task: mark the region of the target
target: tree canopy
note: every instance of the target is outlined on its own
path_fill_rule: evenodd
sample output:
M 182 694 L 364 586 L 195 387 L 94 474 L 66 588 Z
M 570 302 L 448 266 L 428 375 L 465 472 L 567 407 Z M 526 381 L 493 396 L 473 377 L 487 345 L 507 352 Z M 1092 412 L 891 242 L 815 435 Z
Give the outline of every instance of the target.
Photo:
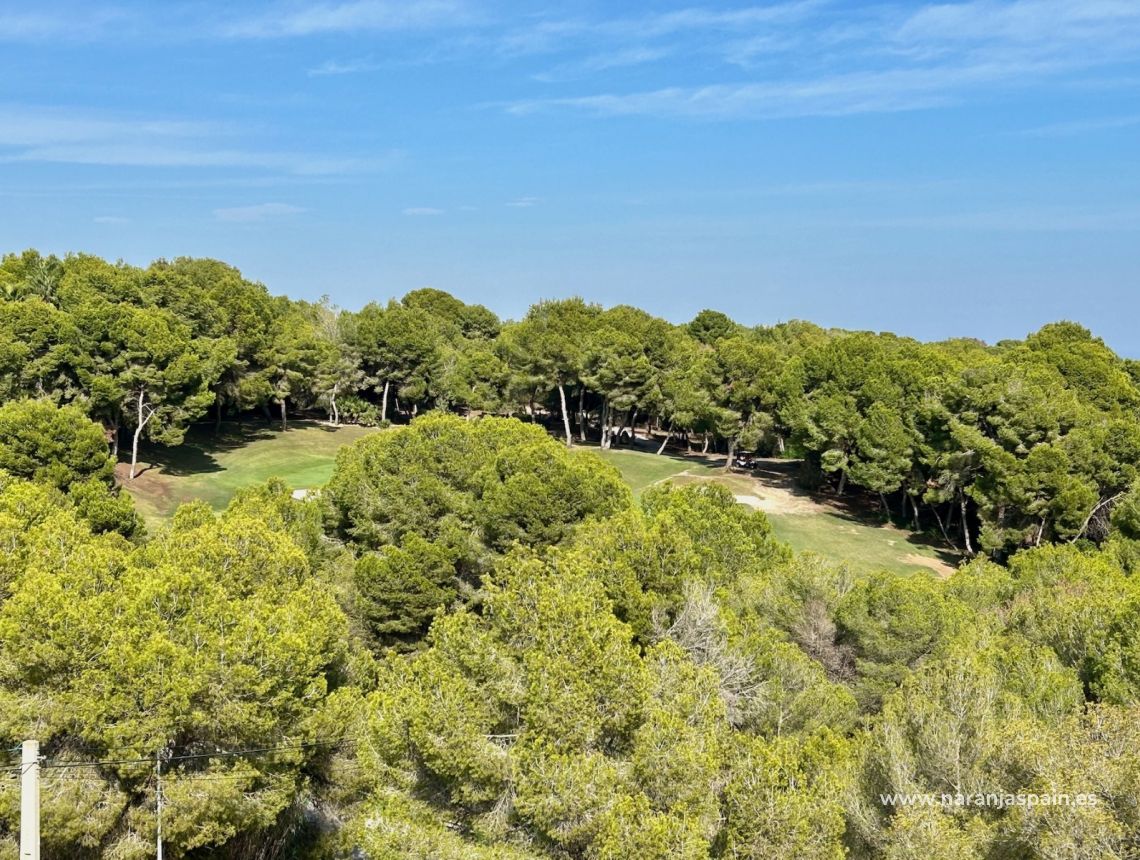
M 749 328 L 711 310 L 680 326 L 625 305 L 606 309 L 577 299 L 542 301 L 516 322 L 431 288 L 353 311 L 275 296 L 219 261 L 179 259 L 139 268 L 79 254 L 60 259 L 29 251 L 0 261 L 0 738 L 7 750 L 30 736 L 42 742 L 44 856 L 124 860 L 154 856 L 161 780 L 164 854 L 175 859 L 653 860 L 952 858 L 1023 860 L 1134 858 L 1140 830 L 1135 791 L 1140 782 L 1140 368 L 1075 323 L 1050 324 L 1020 341 L 923 343 L 893 334 L 826 330 L 801 321 Z M 619 446 L 634 433 L 657 450 L 698 448 L 731 461 L 754 452 L 801 459 L 803 480 L 825 494 L 860 496 L 900 522 L 935 530 L 968 558 L 952 576 L 860 574 L 781 544 L 767 519 L 717 484 L 653 485 L 637 498 L 583 442 Z M 220 514 L 193 502 L 145 536 L 115 467 L 129 481 L 139 440 L 177 446 L 191 423 L 263 415 L 287 432 L 290 415 L 317 412 L 386 427 L 341 450 L 330 483 L 303 501 L 279 480 L 240 491 Z M 15 856 L 19 782 L 0 780 L 0 856 Z

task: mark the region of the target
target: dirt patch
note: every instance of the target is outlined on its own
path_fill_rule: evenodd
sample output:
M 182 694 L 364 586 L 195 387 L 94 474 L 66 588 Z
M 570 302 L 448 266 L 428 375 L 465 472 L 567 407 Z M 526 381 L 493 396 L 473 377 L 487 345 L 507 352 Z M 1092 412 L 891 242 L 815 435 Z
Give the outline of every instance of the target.
M 169 513 L 174 506 L 173 486 L 171 480 L 163 474 L 160 468 L 150 464 L 140 463 L 138 473 L 133 480 L 129 479 L 129 463 L 117 463 L 115 469 L 115 477 L 117 485 L 129 494 L 135 501 L 141 513 L 147 516 L 153 515 L 164 516 Z
M 746 497 L 756 502 L 746 501 L 743 495 L 737 496 L 737 500 L 767 513 L 780 514 L 816 514 L 830 510 L 829 506 L 813 499 L 809 495 L 789 484 L 773 483 L 766 475 L 765 479 L 745 477 L 755 489 L 755 493 Z
M 956 570 L 955 566 L 936 558 L 929 557 L 914 553 L 910 553 L 900 558 L 903 563 L 910 564 L 927 568 L 933 571 L 941 577 L 946 578 L 953 574 Z
M 796 514 L 812 514 L 826 511 L 826 507 L 808 498 L 767 486 L 753 479 L 751 483 L 757 488 L 757 494 L 738 494 L 734 496 L 737 502 L 766 513 L 783 515 Z
M 825 500 L 817 500 L 796 484 L 792 472 L 786 468 L 786 461 L 761 461 L 762 466 L 752 473 L 733 471 L 715 475 L 690 469 L 664 479 L 679 485 L 708 482 L 720 483 L 732 490 L 737 501 L 754 509 L 776 515 L 813 514 L 835 511 L 835 507 Z M 779 464 L 776 468 L 770 467 L 770 463 Z
M 161 469 L 153 464 L 140 462 L 137 467 L 135 479 L 129 479 L 129 464 L 121 462 L 115 465 L 115 481 L 121 488 L 161 498 L 167 498 L 170 494 L 170 482 L 162 473 Z

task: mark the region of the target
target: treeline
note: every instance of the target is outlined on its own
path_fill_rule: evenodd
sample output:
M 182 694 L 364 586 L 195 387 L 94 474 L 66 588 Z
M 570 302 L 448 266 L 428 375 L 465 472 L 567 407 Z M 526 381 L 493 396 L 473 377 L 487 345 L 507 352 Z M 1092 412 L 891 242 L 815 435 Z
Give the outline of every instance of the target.
M 871 493 L 894 518 L 937 532 L 969 556 L 981 551 L 1001 559 L 1017 548 L 1058 541 L 1103 540 L 1114 526 L 1113 513 L 1140 504 L 1134 488 L 1140 456 L 1140 364 L 1120 358 L 1086 330 L 1072 323 L 1051 324 L 1025 339 L 991 346 L 967 339 L 927 344 L 889 334 L 827 330 L 802 322 L 747 328 L 714 311 L 703 311 L 687 325 L 674 325 L 627 305 L 605 309 L 575 299 L 538 302 L 520 322 L 503 322 L 487 309 L 428 288 L 353 312 L 276 296 L 217 261 L 180 259 L 141 269 L 80 254 L 58 260 L 29 252 L 4 258 L 0 270 L 0 400 L 32 397 L 79 405 L 106 429 L 114 452 L 128 446 L 133 476 L 140 439 L 178 445 L 191 421 L 272 411 L 286 427 L 289 411 L 326 410 L 330 420 L 385 424 L 430 408 L 555 420 L 567 442 L 592 440 L 605 447 L 634 428 L 652 431 L 662 450 L 669 443 L 723 451 L 730 462 L 742 450 L 803 456 L 805 482 Z M 1132 528 L 1122 513 L 1114 527 Z
M 44 858 L 136 860 L 156 856 L 160 768 L 164 857 L 192 860 L 873 860 L 1128 860 L 1140 844 L 1140 580 L 1134 368 L 1074 324 L 1051 325 L 1022 342 L 922 344 L 888 335 L 826 331 L 800 323 L 748 330 L 711 311 L 678 327 L 626 307 L 604 310 L 575 301 L 541 303 L 514 324 L 430 290 L 354 313 L 274 297 L 217 262 L 184 260 L 137 269 L 79 256 L 60 261 L 29 254 L 4 259 L 0 333 L 0 747 L 41 741 Z M 636 502 L 616 472 L 570 439 L 610 443 L 633 426 L 664 443 L 803 455 L 806 479 L 881 498 L 890 509 L 1003 561 L 977 557 L 948 579 L 882 573 L 861 577 L 778 543 L 767 520 L 718 486 L 652 487 Z M 321 496 L 298 502 L 280 481 L 240 491 L 224 513 L 190 503 L 148 539 L 114 477 L 116 439 L 176 444 L 193 420 L 247 419 L 267 407 L 276 421 L 312 408 L 358 420 L 410 422 L 343 448 Z M 0 765 L 0 858 L 15 857 L 19 809 L 15 755 Z
M 73 488 L 105 477 L 110 455 L 92 446 L 55 471 L 55 437 L 0 436 L 0 646 L 0 743 L 9 750 L 28 736 L 41 740 L 44 858 L 139 860 L 156 855 L 158 767 L 162 772 L 164 857 L 192 860 L 923 860 L 1128 860 L 1140 843 L 1140 645 L 1140 582 L 1121 565 L 1128 539 L 1025 549 L 1003 566 L 979 557 L 948 579 L 882 573 L 859 578 L 812 555 L 795 556 L 773 537 L 769 522 L 718 485 L 650 488 L 637 504 L 614 470 L 587 451 L 568 449 L 539 426 L 509 418 L 466 419 L 437 412 L 346 447 L 321 498 L 296 501 L 280 482 L 240 491 L 224 513 L 189 503 L 147 541 L 96 527 Z M 10 758 L 0 785 L 0 857 L 16 857 L 19 765 Z M 72 418 L 73 441 L 99 426 Z

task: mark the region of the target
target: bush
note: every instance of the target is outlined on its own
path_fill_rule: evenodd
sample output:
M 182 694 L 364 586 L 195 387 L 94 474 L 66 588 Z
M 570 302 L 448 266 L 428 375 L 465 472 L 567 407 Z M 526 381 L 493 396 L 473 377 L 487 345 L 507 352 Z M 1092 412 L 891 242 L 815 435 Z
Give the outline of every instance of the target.
M 379 426 L 381 423 L 380 408 L 359 396 L 352 395 L 338 398 L 337 403 L 340 415 L 342 420 L 364 426 Z
M 16 477 L 26 478 L 65 490 L 74 483 L 93 478 L 109 482 L 113 475 L 114 463 L 109 453 L 106 436 L 101 427 L 89 419 L 83 409 L 73 405 L 60 407 L 45 400 L 22 400 L 7 403 L 0 407 L 0 469 Z
M 338 536 L 360 551 L 379 553 L 363 558 L 356 572 L 366 624 L 388 644 L 422 633 L 440 605 L 478 584 L 491 563 L 515 544 L 538 549 L 562 542 L 582 520 L 629 509 L 633 502 L 617 471 L 587 452 L 569 451 L 539 428 L 513 419 L 485 418 L 472 421 L 441 413 L 430 413 L 390 432 L 369 435 L 339 451 L 335 471 L 322 496 Z

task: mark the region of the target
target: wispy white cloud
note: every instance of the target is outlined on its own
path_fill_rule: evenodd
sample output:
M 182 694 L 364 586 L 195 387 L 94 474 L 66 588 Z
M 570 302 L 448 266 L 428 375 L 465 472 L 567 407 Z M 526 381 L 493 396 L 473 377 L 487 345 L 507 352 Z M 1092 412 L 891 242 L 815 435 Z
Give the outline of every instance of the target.
M 76 42 L 90 41 L 112 33 L 114 27 L 121 26 L 125 17 L 122 12 L 112 9 L 85 8 L 70 11 L 66 14 L 43 11 L 23 12 L 0 12 L 0 43 L 53 41 Z
M 103 215 L 101 216 L 96 216 L 93 220 L 94 223 L 102 225 L 122 225 L 130 222 L 130 219 L 122 216 Z
M 353 2 L 311 4 L 299 7 L 279 8 L 262 15 L 237 20 L 224 27 L 223 33 L 232 37 L 270 38 L 279 37 L 299 37 L 329 33 L 374 32 L 420 30 L 442 27 L 455 27 L 471 17 L 465 4 L 456 0 L 353 0 Z
M 1024 79 L 1026 75 L 1048 74 L 1055 67 L 1042 63 L 1007 63 L 985 62 L 961 66 L 952 65 L 850 73 L 825 77 L 689 87 L 674 87 L 630 93 L 605 93 L 579 97 L 521 100 L 503 105 L 509 112 L 520 115 L 561 108 L 602 116 L 648 116 L 705 119 L 771 119 L 816 116 L 837 116 L 910 110 L 954 103 L 966 88 Z
M 1130 0 L 1014 0 L 1010 2 L 995 0 L 973 0 L 969 2 L 931 4 L 921 7 L 902 24 L 896 35 L 899 40 L 926 43 L 999 42 L 1061 46 L 1065 44 L 1107 39 L 1113 43 L 1122 37 L 1135 37 L 1140 34 L 1140 5 Z
M 102 166 L 125 166 L 155 168 L 239 168 L 278 171 L 300 175 L 329 175 L 364 170 L 384 162 L 375 160 L 348 158 L 329 158 L 301 153 L 267 152 L 236 149 L 198 148 L 122 143 L 81 144 L 32 147 L 12 155 L 0 157 L 0 161 L 17 162 L 42 162 Z
M 798 34 L 789 31 L 778 33 L 767 33 L 728 42 L 724 50 L 724 58 L 727 63 L 746 68 L 751 68 L 762 62 L 784 54 L 803 45 L 803 38 Z
M 789 2 L 723 10 L 695 7 L 659 13 L 639 18 L 623 19 L 607 23 L 604 28 L 614 31 L 625 31 L 648 36 L 666 35 L 691 32 L 695 30 L 719 30 L 735 34 L 752 28 L 778 23 L 799 22 L 825 5 L 824 0 L 794 0 Z
M 52 109 L 0 105 L 0 162 L 35 162 L 158 168 L 239 168 L 268 171 L 301 176 L 321 176 L 384 169 L 399 160 L 402 154 L 394 150 L 365 158 L 269 150 L 235 145 L 243 130 L 228 124 L 168 119 L 128 118 Z
M 257 222 L 275 218 L 303 213 L 305 209 L 289 204 L 271 202 L 253 205 L 214 209 L 213 214 L 217 220 L 229 222 Z
M 498 37 L 498 48 L 505 54 L 537 54 L 554 53 L 575 46 L 604 46 L 618 52 L 648 45 L 654 41 L 680 36 L 689 41 L 703 34 L 717 33 L 734 38 L 802 21 L 825 4 L 822 0 L 793 0 L 788 2 L 723 10 L 700 7 L 690 7 L 635 16 L 618 16 L 594 18 L 544 18 L 508 29 Z
M 643 19 L 635 29 L 625 20 L 607 24 L 617 32 L 629 27 L 643 42 L 649 34 L 677 35 L 686 39 L 703 30 L 723 31 L 724 39 L 716 40 L 723 61 L 748 69 L 763 68 L 748 79 L 697 84 L 682 82 L 647 90 L 598 92 L 517 100 L 503 105 L 513 114 L 562 109 L 602 116 L 646 116 L 722 119 L 844 115 L 905 110 L 959 103 L 994 91 L 1029 87 L 1073 73 L 1091 74 L 1140 53 L 1140 3 L 1127 0 L 972 0 L 962 3 L 927 4 L 915 10 L 883 7 L 822 13 L 818 3 L 795 3 L 722 12 L 704 9 L 682 10 Z M 757 64 L 796 47 L 799 60 L 794 66 Z
M 611 69 L 624 68 L 656 62 L 670 56 L 673 52 L 672 48 L 664 46 L 636 46 L 625 49 L 589 55 L 581 59 L 561 64 L 550 70 L 533 75 L 535 80 L 546 82 L 566 81 L 584 77 Z
M 722 65 L 739 67 L 734 80 L 707 80 L 715 64 L 700 67 L 706 81 L 693 82 L 693 64 L 665 72 L 665 85 L 643 90 L 610 90 L 519 99 L 501 105 L 514 114 L 566 109 L 601 116 L 645 116 L 714 119 L 832 116 L 917 109 L 959 103 L 991 94 L 1068 79 L 1104 77 L 1112 64 L 1133 60 L 1140 52 L 1140 2 L 1125 0 L 972 0 L 915 7 L 875 5 L 840 8 L 809 0 L 731 10 L 691 8 L 633 18 L 544 22 L 508 35 L 504 45 L 549 53 L 582 42 L 611 40 L 611 49 L 562 64 L 535 79 L 551 83 L 606 70 L 609 56 L 614 65 L 673 54 L 714 56 Z M 796 63 L 785 62 L 793 50 Z
M 316 67 L 310 68 L 307 72 L 308 76 L 315 77 L 350 75 L 378 70 L 381 66 L 374 60 L 369 58 L 344 61 L 329 60 Z
M 506 206 L 514 208 L 530 208 L 536 206 L 541 202 L 541 198 L 533 196 L 523 196 L 507 202 Z
M 439 208 L 424 206 L 409 207 L 402 210 L 402 214 L 410 216 L 434 216 L 444 214 L 444 210 Z
M 69 109 L 31 107 L 19 105 L 0 105 L 0 146 L 28 146 L 51 145 L 72 142 L 89 142 L 136 138 L 165 139 L 200 137 L 222 133 L 226 127 L 214 123 L 161 119 L 114 118 Z
M 60 34 L 65 31 L 64 20 L 60 17 L 54 17 L 38 13 L 10 13 L 0 13 L 0 39 L 7 41 L 17 41 L 29 39 L 39 39 L 52 37 Z

